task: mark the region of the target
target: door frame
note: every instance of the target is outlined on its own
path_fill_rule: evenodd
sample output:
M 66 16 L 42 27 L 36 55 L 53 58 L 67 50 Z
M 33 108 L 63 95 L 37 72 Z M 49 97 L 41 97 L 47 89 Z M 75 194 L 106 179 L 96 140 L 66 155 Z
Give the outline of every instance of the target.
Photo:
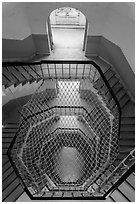
M 48 16 L 47 25 L 47 32 L 49 44 L 50 51 L 54 50 L 53 49 L 54 42 L 53 41 L 53 37 L 52 30 L 51 26 L 50 15 Z M 82 50 L 85 51 L 87 46 L 87 40 L 88 32 L 89 24 L 86 16 L 80 11 L 85 17 L 86 19 L 85 29 L 84 34 L 83 45 Z M 52 13 L 54 11 L 53 9 Z

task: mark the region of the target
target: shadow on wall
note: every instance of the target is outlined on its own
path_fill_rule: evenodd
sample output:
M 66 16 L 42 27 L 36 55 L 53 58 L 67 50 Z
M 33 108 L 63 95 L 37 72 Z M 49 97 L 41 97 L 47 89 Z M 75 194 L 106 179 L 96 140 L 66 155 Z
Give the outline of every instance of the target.
M 89 57 L 92 55 L 97 55 L 101 57 L 110 63 L 119 75 L 121 78 L 121 79 L 130 93 L 130 94 L 134 100 L 135 96 L 135 75 L 127 60 L 122 51 L 120 47 L 108 40 L 102 36 L 88 36 L 87 43 L 86 56 Z
M 28 60 L 35 56 L 35 55 L 40 54 L 48 55 L 50 54 L 48 41 L 48 37 L 45 33 L 45 35 L 37 34 L 33 34 L 22 40 L 6 39 L 2 39 L 2 57 L 3 61 L 21 61 Z

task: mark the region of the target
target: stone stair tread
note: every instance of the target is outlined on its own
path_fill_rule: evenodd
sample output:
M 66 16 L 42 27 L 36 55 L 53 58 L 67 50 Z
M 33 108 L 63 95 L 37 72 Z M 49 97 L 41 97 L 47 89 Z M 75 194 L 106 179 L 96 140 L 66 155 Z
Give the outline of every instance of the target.
M 112 78 L 113 78 L 115 74 L 115 72 L 111 69 L 109 69 L 104 75 L 107 80 L 109 81 L 111 77 Z
M 119 101 L 126 93 L 127 92 L 123 89 L 119 89 L 121 90 L 117 92 L 116 96 Z
M 7 155 L 3 155 L 2 158 L 2 166 L 6 165 L 6 164 L 9 160 L 8 156 Z
M 122 117 L 135 117 L 135 104 L 131 101 L 130 100 L 122 110 Z
M 20 79 L 20 82 L 24 81 L 25 79 L 21 73 L 22 72 L 19 72 L 16 68 L 12 67 L 9 68 L 11 69 L 13 74 L 18 78 L 19 81 Z
M 5 85 L 9 83 L 10 82 L 3 74 L 2 76 L 2 85 Z
M 136 201 L 135 200 L 135 193 L 133 189 L 132 189 L 130 185 L 128 185 L 125 181 L 117 188 L 125 195 L 127 195 L 125 196 L 129 198 L 128 199 L 132 202 Z
M 121 124 L 120 130 L 123 131 L 135 131 L 135 124 Z
M 8 187 L 17 177 L 14 171 L 13 170 L 12 174 L 9 174 L 11 175 L 7 177 L 4 181 L 3 183 L 2 181 L 2 191 Z
M 119 79 L 115 76 L 113 76 L 108 82 L 110 86 L 110 87 L 114 87 L 118 82 L 119 84 Z
M 123 195 L 117 190 L 115 190 L 111 195 L 111 196 L 115 201 L 116 202 L 128 202 L 127 198 Z
M 3 165 L 2 166 L 2 174 L 4 174 L 11 166 L 11 162 L 9 160 Z
M 120 138 L 124 139 L 128 138 L 126 139 L 130 138 L 128 139 L 132 138 L 135 138 L 135 132 L 127 131 L 120 131 Z
M 121 124 L 126 124 L 124 125 L 129 124 L 135 124 L 135 117 L 122 117 L 121 120 Z
M 122 109 L 123 108 L 124 108 L 126 104 L 130 101 L 130 97 L 127 95 L 125 95 L 125 96 L 121 98 L 119 102 Z
M 16 66 L 20 73 L 22 73 L 22 75 L 27 79 L 25 80 L 29 80 L 31 78 L 29 74 L 23 67 L 24 66 Z
M 132 152 L 130 151 L 134 149 L 134 147 L 129 147 L 125 146 L 127 147 L 123 146 L 120 146 L 119 149 L 119 151 L 124 153 L 125 152 Z
M 113 91 L 115 94 L 122 89 L 124 89 L 122 84 L 117 80 L 117 83 L 112 86 L 111 86 L 113 90 Z M 112 77 L 115 78 L 116 78 L 117 77 Z M 115 79 L 115 80 L 116 80 L 117 79 Z M 110 83 L 110 85 L 111 85 L 111 84 Z
M 9 167 L 5 173 L 4 171 L 4 174 L 2 176 L 2 181 L 4 181 L 8 176 L 12 174 L 13 171 L 14 173 L 14 170 L 12 166 L 10 166 L 10 169 Z
M 3 200 L 5 202 L 11 202 L 11 199 L 13 203 L 14 202 L 21 196 L 24 191 L 21 185 L 19 183 L 18 186 L 16 182 L 15 184 L 14 182 L 13 187 L 11 186 L 10 188 L 14 191 L 10 192 L 8 188 L 7 194 L 6 192 L 5 195 L 3 192 L 2 196 Z
M 119 141 L 119 145 L 122 146 L 128 146 L 126 147 L 130 146 L 128 147 L 132 146 L 135 146 L 135 139 L 127 139 L 123 138 L 125 139 L 120 139 Z
M 101 69 L 103 73 L 107 71 L 109 69 L 111 65 L 105 61 L 101 58 L 100 57 L 96 57 L 94 60 L 98 66 L 100 66 Z
M 12 83 L 13 84 L 17 82 L 17 80 L 4 66 L 3 71 L 4 74 L 7 78 L 8 76 L 8 78 Z
M 131 174 L 130 175 L 126 180 L 127 182 L 128 180 L 128 182 L 135 190 L 135 177 L 133 173 Z

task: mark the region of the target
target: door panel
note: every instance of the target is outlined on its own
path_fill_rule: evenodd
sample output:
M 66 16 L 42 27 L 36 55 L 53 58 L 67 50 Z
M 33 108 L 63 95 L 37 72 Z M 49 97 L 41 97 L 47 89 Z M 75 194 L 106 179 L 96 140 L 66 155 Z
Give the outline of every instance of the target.
M 48 25 L 47 23 L 48 27 L 48 33 L 50 46 L 51 50 L 53 50 L 53 39 L 51 26 L 50 19 L 50 17 L 48 17 Z
M 83 50 L 84 52 L 86 48 L 87 38 L 88 26 L 88 22 L 86 18 L 85 32 L 84 35 Z

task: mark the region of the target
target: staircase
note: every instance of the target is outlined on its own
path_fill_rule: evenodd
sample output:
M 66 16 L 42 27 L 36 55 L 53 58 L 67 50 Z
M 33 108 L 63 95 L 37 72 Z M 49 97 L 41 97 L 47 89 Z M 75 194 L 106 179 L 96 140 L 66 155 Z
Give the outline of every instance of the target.
M 122 83 L 119 76 L 115 72 L 114 68 L 112 67 L 100 58 L 96 57 L 93 61 L 100 67 L 106 78 L 116 97 L 119 102 L 121 109 L 121 123 L 119 141 L 119 154 L 117 158 L 111 167 L 108 171 L 113 173 L 113 169 L 118 166 L 123 159 L 135 148 L 135 105 L 131 100 L 128 94 L 126 89 Z M 4 202 L 13 201 L 31 201 L 27 194 L 24 192 L 23 188 L 18 179 L 15 173 L 7 156 L 7 151 L 10 144 L 18 128 L 18 123 L 12 123 L 12 121 L 3 128 L 2 141 L 2 161 L 3 165 L 2 172 L 2 179 L 3 183 L 2 188 L 2 199 Z M 17 69 L 15 65 L 12 70 L 4 66 L 3 71 L 3 84 L 5 88 L 7 88 L 14 84 L 15 88 L 21 83 L 23 87 L 29 80 L 30 85 L 31 84 L 38 82 L 42 79 L 43 73 L 42 67 L 39 65 L 32 65 L 28 67 L 23 65 L 22 69 Z M 135 174 L 133 171 L 126 179 L 109 194 L 105 201 L 108 202 L 134 202 L 135 198 Z M 61 192 L 54 193 L 50 192 L 50 197 L 57 198 L 63 197 L 67 199 L 69 197 L 73 198 L 78 197 L 82 199 L 90 198 L 91 194 L 77 192 L 60 194 Z M 99 93 L 109 99 L 111 105 L 111 98 L 110 94 L 103 85 L 102 80 L 98 79 L 94 85 L 94 86 Z M 103 180 L 107 177 L 107 173 L 100 178 Z M 99 185 L 99 179 L 95 185 Z

